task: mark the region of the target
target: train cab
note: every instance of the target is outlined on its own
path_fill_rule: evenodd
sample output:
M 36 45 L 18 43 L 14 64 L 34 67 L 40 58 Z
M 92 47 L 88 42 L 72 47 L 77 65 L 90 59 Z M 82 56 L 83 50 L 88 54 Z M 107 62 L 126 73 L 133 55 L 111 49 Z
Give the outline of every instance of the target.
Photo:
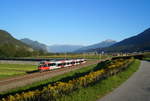
M 38 70 L 42 71 L 54 69 L 56 68 L 56 63 L 55 62 L 51 62 L 43 61 L 45 62 L 40 62 L 39 67 L 38 65 Z

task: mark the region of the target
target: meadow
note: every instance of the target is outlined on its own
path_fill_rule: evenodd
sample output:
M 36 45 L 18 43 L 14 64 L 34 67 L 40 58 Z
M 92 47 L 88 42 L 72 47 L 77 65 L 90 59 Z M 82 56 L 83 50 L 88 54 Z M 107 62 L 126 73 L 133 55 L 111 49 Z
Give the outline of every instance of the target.
M 45 55 L 41 56 L 37 56 L 33 58 L 79 58 L 92 59 L 102 59 L 106 58 L 111 57 L 111 55 L 107 55 L 94 53 L 87 53 L 79 54 L 75 54 L 71 53 L 73 54 L 69 53 L 62 53 L 58 54 L 60 53 L 54 53 L 56 54 L 51 54 L 47 55 L 43 56 Z M 31 56 L 31 58 L 32 58 L 32 57 Z
M 37 66 L 36 65 L 24 64 L 0 64 L 0 79 L 3 78 L 10 77 L 14 76 L 19 75 L 27 74 L 28 71 L 32 71 L 37 70 Z

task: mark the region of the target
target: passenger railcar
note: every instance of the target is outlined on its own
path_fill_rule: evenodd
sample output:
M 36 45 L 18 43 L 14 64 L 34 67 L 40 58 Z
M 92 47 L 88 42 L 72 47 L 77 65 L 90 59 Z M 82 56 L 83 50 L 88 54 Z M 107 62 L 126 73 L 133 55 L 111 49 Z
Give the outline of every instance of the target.
M 82 64 L 86 62 L 86 60 L 84 59 L 71 59 L 73 60 L 68 60 L 54 61 L 44 61 L 40 62 L 39 67 L 38 65 L 38 70 L 41 71 L 51 70 L 60 68 L 69 67 Z

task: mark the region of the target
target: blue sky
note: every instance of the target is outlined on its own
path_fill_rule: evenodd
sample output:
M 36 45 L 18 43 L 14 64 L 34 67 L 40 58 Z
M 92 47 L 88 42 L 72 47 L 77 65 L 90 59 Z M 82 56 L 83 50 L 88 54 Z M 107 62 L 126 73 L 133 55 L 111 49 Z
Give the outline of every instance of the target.
M 15 37 L 19 39 L 24 38 L 28 38 L 39 41 L 48 45 L 57 44 L 63 44 L 84 45 L 88 45 L 96 43 L 102 41 L 106 39 L 111 39 L 119 41 L 123 39 L 137 34 L 150 27 L 150 0 L 0 0 L 0 28 L 8 31 Z

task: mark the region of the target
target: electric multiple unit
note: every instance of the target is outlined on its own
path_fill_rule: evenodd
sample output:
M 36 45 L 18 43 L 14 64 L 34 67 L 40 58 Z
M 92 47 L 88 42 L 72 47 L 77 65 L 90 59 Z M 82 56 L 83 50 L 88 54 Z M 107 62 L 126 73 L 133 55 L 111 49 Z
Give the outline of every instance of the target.
M 40 71 L 51 70 L 60 68 L 69 67 L 81 64 L 85 63 L 87 61 L 84 59 L 71 59 L 73 60 L 68 60 L 54 61 L 44 61 L 40 62 L 39 66 L 38 67 L 39 72 Z

